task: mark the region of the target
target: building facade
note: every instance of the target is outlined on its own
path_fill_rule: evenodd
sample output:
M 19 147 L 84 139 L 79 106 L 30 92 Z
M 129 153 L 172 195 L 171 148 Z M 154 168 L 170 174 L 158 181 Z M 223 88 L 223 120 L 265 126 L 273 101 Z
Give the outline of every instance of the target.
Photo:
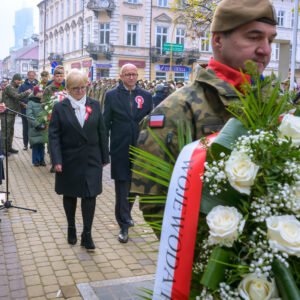
M 140 79 L 156 79 L 189 81 L 193 79 L 193 70 L 198 63 L 206 63 L 212 54 L 208 31 L 204 31 L 198 39 L 191 39 L 187 33 L 185 24 L 179 19 L 171 8 L 171 0 L 43 0 L 38 5 L 40 13 L 39 40 L 39 70 L 46 69 L 51 71 L 58 64 L 63 64 L 67 73 L 73 68 L 83 69 L 89 75 L 91 80 L 96 80 L 102 78 L 118 78 L 120 67 L 126 63 L 133 63 L 138 67 Z M 291 41 L 293 22 L 293 0 L 274 0 L 278 18 L 278 36 L 273 48 L 272 59 L 265 73 L 275 72 L 283 78 L 288 75 Z M 296 68 L 299 69 L 300 54 L 297 47 L 297 61 Z M 285 60 L 280 69 L 279 60 Z

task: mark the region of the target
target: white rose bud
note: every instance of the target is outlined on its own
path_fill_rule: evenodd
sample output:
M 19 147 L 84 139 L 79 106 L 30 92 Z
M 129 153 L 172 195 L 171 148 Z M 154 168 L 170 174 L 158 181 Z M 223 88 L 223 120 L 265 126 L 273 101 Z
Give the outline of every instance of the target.
M 267 229 L 268 229 L 267 233 L 269 240 L 270 247 L 274 249 L 288 253 L 290 255 L 294 255 L 300 258 L 300 223 L 295 216 L 291 215 L 285 215 L 281 216 L 273 216 L 266 219 Z
M 293 114 L 286 114 L 283 118 L 279 127 L 278 126 L 279 134 L 279 138 L 281 138 L 288 137 L 292 139 L 292 143 L 296 146 L 300 146 L 300 117 L 292 115 Z
M 232 187 L 241 193 L 245 194 L 250 195 L 251 191 L 251 187 L 253 186 L 259 167 L 251 161 L 251 159 L 244 153 L 236 151 L 233 151 L 228 159 L 225 163 L 225 171 L 229 182 Z
M 249 274 L 245 276 L 245 277 L 241 282 L 238 287 L 239 294 L 243 300 L 269 300 L 276 296 L 276 287 L 274 281 L 270 282 L 271 281 L 268 281 L 266 277 L 260 277 L 258 278 L 256 274 Z
M 224 245 L 230 247 L 237 238 L 242 231 L 244 226 L 244 222 L 243 221 L 242 216 L 235 207 L 230 207 L 220 205 L 213 208 L 209 213 L 206 218 L 209 229 L 209 244 L 217 244 Z

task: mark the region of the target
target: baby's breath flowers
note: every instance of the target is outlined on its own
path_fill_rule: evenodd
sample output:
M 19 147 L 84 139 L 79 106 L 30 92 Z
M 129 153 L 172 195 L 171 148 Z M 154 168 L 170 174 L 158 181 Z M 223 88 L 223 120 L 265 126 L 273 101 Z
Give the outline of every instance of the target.
M 214 154 L 214 159 L 205 163 L 205 169 L 203 180 L 208 188 L 211 197 L 222 198 L 230 187 L 241 195 L 235 207 L 222 205 L 216 205 L 208 214 L 206 220 L 209 228 L 208 245 L 230 248 L 235 253 L 234 263 L 228 263 L 225 279 L 214 294 L 214 299 L 226 300 L 231 299 L 271 299 L 277 296 L 273 269 L 273 265 L 276 260 L 286 267 L 300 265 L 300 145 L 297 141 L 300 126 L 295 124 L 295 118 L 285 117 L 288 122 L 281 126 L 280 131 L 259 130 L 249 131 L 235 140 L 230 155 L 222 152 L 218 155 Z M 199 299 L 205 299 L 211 295 L 207 290 Z M 201 263 L 201 270 L 205 269 L 205 264 Z M 300 118 L 296 118 L 300 125 Z

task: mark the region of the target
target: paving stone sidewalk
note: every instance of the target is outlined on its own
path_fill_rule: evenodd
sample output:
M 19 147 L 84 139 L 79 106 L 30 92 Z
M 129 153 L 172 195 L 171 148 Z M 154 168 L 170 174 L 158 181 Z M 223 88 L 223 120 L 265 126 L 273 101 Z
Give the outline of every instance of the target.
M 97 199 L 97 204 L 92 234 L 97 248 L 94 252 L 88 252 L 78 244 L 71 247 L 66 241 L 66 235 L 67 227 L 61 199 L 54 191 L 54 175 L 49 172 L 50 168 L 48 155 L 46 167 L 33 167 L 31 161 L 31 150 L 22 151 L 21 119 L 17 116 L 15 130 L 14 147 L 20 150 L 18 154 L 9 156 L 8 160 L 9 180 L 9 197 L 13 205 L 38 210 L 34 212 L 12 207 L 0 210 L 0 300 L 47 299 L 99 299 L 104 300 L 115 299 L 137 299 L 135 290 L 141 287 L 151 288 L 155 271 L 158 245 L 155 236 L 149 227 L 141 226 L 144 222 L 136 202 L 133 209 L 133 217 L 137 226 L 130 228 L 130 238 L 128 244 L 122 244 L 117 241 L 118 229 L 114 216 L 114 187 L 113 182 L 110 178 L 110 166 L 104 167 L 103 186 L 103 193 Z M 81 209 L 79 200 L 76 218 L 78 236 L 82 230 Z M 5 191 L 6 182 L 3 180 L 0 190 Z M 126 291 L 122 295 L 119 290 Z

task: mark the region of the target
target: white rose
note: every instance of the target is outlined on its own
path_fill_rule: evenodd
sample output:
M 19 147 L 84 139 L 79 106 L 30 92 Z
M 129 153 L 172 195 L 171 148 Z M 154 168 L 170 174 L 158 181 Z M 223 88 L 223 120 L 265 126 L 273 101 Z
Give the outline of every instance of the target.
M 266 277 L 260 277 L 258 278 L 256 274 L 248 274 L 240 283 L 238 287 L 239 294 L 243 300 L 268 300 L 273 299 L 273 297 L 277 296 L 275 282 L 274 284 L 274 279 L 272 282 L 268 281 Z
M 278 133 L 279 138 L 281 138 L 288 137 L 292 139 L 292 143 L 297 146 L 300 145 L 300 117 L 295 116 L 291 114 L 286 114 L 283 118 L 279 127 L 278 126 L 279 134 Z
M 285 215 L 283 216 L 273 216 L 266 219 L 266 222 L 268 230 L 267 233 L 269 240 L 270 247 L 277 250 L 286 252 L 286 253 L 300 257 L 300 223 L 295 216 L 289 215 Z
M 207 223 L 209 227 L 209 244 L 219 244 L 227 246 L 231 246 L 243 229 L 244 223 L 242 219 L 242 215 L 240 214 L 236 208 L 232 207 L 222 206 L 220 205 L 213 208 L 209 213 L 206 218 Z
M 230 184 L 232 187 L 241 193 L 249 195 L 251 191 L 251 187 L 254 183 L 259 167 L 251 161 L 251 159 L 246 154 L 241 152 L 233 151 L 228 159 L 225 163 L 225 171 Z

